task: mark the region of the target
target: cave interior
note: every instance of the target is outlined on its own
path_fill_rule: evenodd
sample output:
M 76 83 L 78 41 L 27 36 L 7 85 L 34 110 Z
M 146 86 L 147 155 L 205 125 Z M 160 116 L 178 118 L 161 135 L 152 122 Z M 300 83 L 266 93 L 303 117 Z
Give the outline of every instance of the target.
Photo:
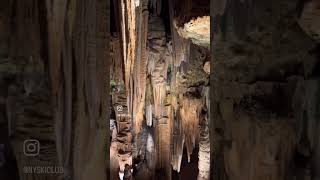
M 172 180 L 320 180 L 320 0 L 98 0 L 0 0 L 0 180 Z

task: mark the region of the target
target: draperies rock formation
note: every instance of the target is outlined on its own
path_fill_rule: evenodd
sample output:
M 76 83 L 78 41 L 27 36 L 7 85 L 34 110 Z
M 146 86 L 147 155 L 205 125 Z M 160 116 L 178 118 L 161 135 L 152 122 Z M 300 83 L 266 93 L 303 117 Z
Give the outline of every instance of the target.
M 294 1 L 290 0 L 260 1 L 240 1 L 211 0 L 211 26 L 212 30 L 211 63 L 211 122 L 210 127 L 212 142 L 211 146 L 214 150 L 211 154 L 211 162 L 215 163 L 211 171 L 213 179 L 226 180 L 246 180 L 250 179 L 271 180 L 296 179 L 320 179 L 319 152 L 319 126 L 319 44 L 317 44 L 319 31 L 319 11 L 318 1 Z
M 319 0 L 260 0 L 256 1 L 240 0 L 211 0 L 211 7 L 209 12 L 209 0 L 111 0 L 112 41 L 108 43 L 108 0 L 2 0 L 0 6 L 0 179 L 17 179 L 26 180 L 47 179 L 106 180 L 110 169 L 112 179 L 124 178 L 143 179 L 183 179 L 250 180 L 320 179 L 319 70 L 319 41 L 320 33 Z M 40 141 L 40 156 L 26 157 L 23 151 L 24 140 L 35 139 Z M 63 173 L 51 174 L 26 173 L 24 167 L 53 166 L 63 167 Z M 113 59 L 109 69 L 106 56 L 110 53 Z M 9 165 L 13 173 L 1 171 Z M 110 133 L 107 126 L 109 118 L 111 126 Z M 107 163 L 110 154 L 111 168 Z M 110 84 L 112 92 L 107 91 Z
M 128 113 L 126 93 L 124 85 L 123 72 L 123 63 L 118 62 L 122 60 L 121 51 L 120 41 L 119 37 L 115 36 L 111 38 L 111 60 L 112 64 L 110 73 L 111 77 L 111 94 L 112 106 L 111 111 L 114 113 L 111 113 L 111 118 L 110 122 L 113 126 L 110 126 L 111 144 L 110 148 L 111 168 L 111 178 L 116 179 L 119 177 L 115 174 L 119 173 L 124 175 L 125 167 L 127 165 L 132 166 L 132 136 L 131 132 L 132 126 L 132 120 L 130 114 Z
M 209 179 L 210 159 L 210 152 L 208 124 L 209 93 L 208 95 L 210 65 L 209 46 L 209 0 L 195 1 L 191 0 L 185 1 L 149 0 L 132 1 L 119 1 L 113 0 L 112 20 L 116 26 L 112 30 L 114 42 L 121 42 L 120 48 L 111 48 L 112 54 L 114 60 L 111 72 L 112 84 L 115 90 L 123 89 L 126 93 L 127 104 L 120 103 L 118 98 L 114 98 L 116 93 L 112 94 L 112 104 L 121 104 L 128 111 L 124 113 L 130 118 L 125 122 L 131 123 L 130 130 L 132 137 L 132 142 L 126 141 L 127 145 L 132 147 L 132 164 L 125 162 L 129 165 L 132 165 L 133 179 L 173 179 L 178 174 L 173 171 L 180 172 L 184 171 L 185 165 L 181 166 L 183 161 L 190 162 L 192 170 L 196 175 L 194 179 Z M 116 145 L 110 147 L 116 152 L 110 156 L 120 155 L 117 150 L 124 144 L 115 138 L 121 130 L 117 129 L 111 136 Z M 111 117 L 118 124 L 113 127 L 119 127 L 119 118 L 116 111 L 115 117 Z M 191 154 L 199 154 L 199 158 L 195 161 L 190 158 Z M 121 165 L 120 161 L 111 168 L 116 170 Z M 185 23 L 187 29 L 180 29 Z M 186 8 L 181 8 L 181 4 L 186 4 Z M 116 72 L 124 72 L 120 75 L 115 75 Z M 117 176 L 118 172 L 114 171 L 112 175 Z M 180 178 L 190 178 L 185 175 Z M 119 176 L 126 176 L 125 172 Z M 187 154 L 184 158 L 183 152 Z M 120 56 L 119 51 L 123 52 Z
M 20 180 L 51 179 L 72 179 L 85 180 L 90 179 L 103 180 L 107 178 L 107 155 L 108 129 L 107 123 L 108 105 L 107 86 L 109 85 L 107 59 L 108 40 L 107 35 L 109 27 L 107 22 L 108 10 L 108 2 L 101 0 L 88 1 L 82 0 L 35 0 L 19 1 L 11 0 L 9 1 L 1 1 L 0 24 L 0 41 L 1 57 L 0 61 L 1 103 L 1 133 L 3 127 L 9 134 L 0 134 L 6 137 L 5 151 L 11 151 L 16 162 L 16 174 Z M 26 140 L 39 140 L 40 153 L 36 156 L 28 156 Z M 60 170 L 51 174 L 43 172 L 38 173 L 33 170 L 38 167 L 56 167 Z

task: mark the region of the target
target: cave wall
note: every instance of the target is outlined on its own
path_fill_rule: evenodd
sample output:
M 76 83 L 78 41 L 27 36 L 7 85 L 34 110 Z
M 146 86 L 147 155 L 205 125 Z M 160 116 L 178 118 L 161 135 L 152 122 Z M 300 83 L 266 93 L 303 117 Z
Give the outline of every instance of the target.
M 215 165 L 211 172 L 213 179 L 275 179 L 319 179 L 319 135 L 318 131 L 319 127 L 319 103 L 318 88 L 319 84 L 318 67 L 319 57 L 316 33 L 310 34 L 307 29 L 311 29 L 316 32 L 319 17 L 316 12 L 317 6 L 313 6 L 313 16 L 309 14 L 307 23 L 303 14 L 311 9 L 308 4 L 304 7 L 304 1 L 237 1 L 211 0 L 211 51 L 213 55 L 211 61 L 211 106 L 210 134 L 212 145 L 211 162 Z M 306 27 L 305 23 L 311 25 Z M 316 23 L 314 19 L 318 19 Z
M 19 1 L 11 0 L 1 4 L 1 14 L 6 12 L 5 21 L 1 21 L 1 28 L 7 29 L 5 33 L 1 33 L 1 48 L 7 56 L 6 61 L 0 65 L 2 70 L 0 79 L 5 81 L 1 86 L 5 93 L 1 95 L 5 109 L 5 119 L 8 123 L 8 135 L 17 163 L 20 179 L 37 179 L 41 178 L 54 179 L 86 179 L 90 178 L 99 179 L 107 179 L 107 161 L 109 156 L 106 155 L 108 126 L 106 122 L 108 111 L 108 98 L 106 93 L 109 80 L 107 74 L 108 70 L 107 57 L 108 41 L 107 36 L 108 24 L 107 20 L 108 12 L 108 2 L 99 0 L 90 2 L 78 0 L 62 1 L 41 1 L 35 0 Z M 23 151 L 24 140 L 35 139 L 40 141 L 40 156 L 26 157 Z M 39 173 L 25 173 L 25 167 L 41 166 L 63 167 L 63 173 L 51 174 Z

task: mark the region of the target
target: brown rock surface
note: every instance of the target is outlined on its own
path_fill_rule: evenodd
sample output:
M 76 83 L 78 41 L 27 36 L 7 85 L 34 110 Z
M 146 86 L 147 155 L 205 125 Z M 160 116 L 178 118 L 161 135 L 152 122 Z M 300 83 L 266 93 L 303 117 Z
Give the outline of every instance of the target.
M 319 58 L 315 49 L 316 45 L 308 35 L 308 27 L 303 27 L 307 34 L 299 26 L 296 18 L 297 6 L 303 9 L 300 25 L 307 23 L 312 24 L 311 29 L 316 30 L 317 23 L 310 19 L 306 22 L 306 11 L 311 10 L 307 2 L 304 7 L 297 1 L 257 1 L 253 2 L 245 1 L 236 1 L 212 0 L 212 39 L 211 53 L 213 54 L 211 61 L 211 82 L 212 88 L 211 97 L 211 111 L 210 138 L 213 138 L 211 162 L 213 163 L 212 178 L 222 180 L 227 179 L 231 180 L 264 179 L 272 180 L 293 179 L 319 179 L 318 153 L 318 143 L 312 144 L 317 133 L 307 127 L 319 128 L 319 123 L 315 123 L 314 118 L 319 116 L 311 112 L 319 111 L 317 97 L 314 93 L 319 85 L 319 76 L 316 72 L 318 68 Z

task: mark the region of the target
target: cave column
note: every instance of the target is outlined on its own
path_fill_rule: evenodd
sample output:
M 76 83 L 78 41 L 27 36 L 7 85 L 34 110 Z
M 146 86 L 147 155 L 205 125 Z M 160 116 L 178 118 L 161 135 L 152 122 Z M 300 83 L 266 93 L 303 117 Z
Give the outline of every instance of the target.
M 173 119 L 171 113 L 172 113 L 171 108 L 168 104 L 167 93 L 167 72 L 168 66 L 171 61 L 172 57 L 171 53 L 169 53 L 168 48 L 166 42 L 166 34 L 163 19 L 155 14 L 149 15 L 148 48 L 148 76 L 150 77 L 151 93 L 152 95 L 147 98 L 153 98 L 148 101 L 152 103 L 152 126 L 154 130 L 156 167 L 155 171 L 162 171 L 163 179 L 171 179 L 171 167 L 170 162 L 171 156 L 170 152 L 171 138 L 171 124 Z

